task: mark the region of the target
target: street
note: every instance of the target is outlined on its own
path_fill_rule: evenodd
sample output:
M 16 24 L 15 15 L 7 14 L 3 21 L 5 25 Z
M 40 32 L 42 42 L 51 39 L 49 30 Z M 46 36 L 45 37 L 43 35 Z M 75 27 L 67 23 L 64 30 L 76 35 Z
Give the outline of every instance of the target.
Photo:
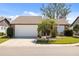
M 29 47 L 7 47 L 4 46 L 0 47 L 0 56 L 79 56 L 79 47 L 77 46 L 58 46 L 54 47 L 56 46 L 50 47 L 31 47 L 33 46 Z

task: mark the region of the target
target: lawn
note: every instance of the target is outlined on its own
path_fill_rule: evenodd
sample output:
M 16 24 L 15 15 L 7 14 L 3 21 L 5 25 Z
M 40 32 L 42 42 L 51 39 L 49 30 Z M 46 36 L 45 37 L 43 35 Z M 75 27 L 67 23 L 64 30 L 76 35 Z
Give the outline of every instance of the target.
M 8 38 L 4 38 L 0 37 L 0 43 L 4 42 L 8 40 Z
M 47 42 L 50 44 L 67 44 L 78 43 L 79 42 L 79 38 L 69 37 L 63 37 L 63 38 L 55 40 L 51 40 Z
M 46 40 L 38 40 L 37 43 L 42 44 L 69 44 L 78 43 L 79 42 L 79 38 L 69 37 L 61 37 L 60 39 L 52 40 L 46 41 L 48 40 L 44 41 Z

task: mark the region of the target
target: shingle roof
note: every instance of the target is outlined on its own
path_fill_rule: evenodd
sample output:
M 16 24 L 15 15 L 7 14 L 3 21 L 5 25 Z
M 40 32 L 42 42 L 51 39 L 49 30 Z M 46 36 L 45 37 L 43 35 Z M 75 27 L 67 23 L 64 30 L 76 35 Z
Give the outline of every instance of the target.
M 1 16 L 0 19 L 0 26 L 10 26 L 10 22 L 4 17 Z
M 0 21 L 4 20 L 6 18 L 1 16 L 0 19 Z
M 40 16 L 21 16 L 17 17 L 13 22 L 12 20 L 11 24 L 40 24 L 42 21 L 42 17 Z M 55 22 L 59 25 L 68 25 L 69 24 L 67 20 L 63 19 L 60 19 Z
M 57 24 L 60 25 L 68 25 L 69 24 L 67 20 L 63 19 L 59 19 L 58 21 L 57 19 Z
M 77 20 L 78 20 L 79 22 L 79 15 L 71 25 L 72 27 Z
M 21 16 L 17 17 L 13 22 L 12 20 L 11 24 L 40 24 L 42 19 L 42 17 L 40 16 Z

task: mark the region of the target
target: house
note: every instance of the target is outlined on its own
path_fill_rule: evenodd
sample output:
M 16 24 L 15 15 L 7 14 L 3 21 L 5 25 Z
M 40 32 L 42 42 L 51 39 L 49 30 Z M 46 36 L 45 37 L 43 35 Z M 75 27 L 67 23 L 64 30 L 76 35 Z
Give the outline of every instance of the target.
M 6 33 L 7 28 L 10 26 L 10 22 L 6 19 L 8 18 L 2 17 L 0 17 L 0 32 Z
M 21 16 L 17 17 L 13 22 L 12 20 L 11 25 L 14 29 L 14 37 L 37 37 L 38 33 L 37 29 L 38 27 L 38 23 L 39 25 L 42 21 L 41 22 L 42 18 L 41 16 Z
M 79 15 L 71 25 L 72 30 L 73 28 L 76 24 L 79 24 Z
M 79 31 L 75 32 L 77 31 L 74 31 L 73 27 L 77 25 L 79 25 L 79 15 L 71 25 L 70 29 L 73 29 L 73 36 L 75 37 L 79 37 Z
M 11 23 L 12 28 L 13 26 L 14 32 L 14 37 L 37 37 L 38 33 L 37 29 L 38 27 L 38 23 L 39 25 L 42 21 L 42 17 L 40 16 L 20 16 L 18 17 L 13 21 Z M 60 19 L 62 20 L 58 20 L 57 23 L 57 29 L 58 33 L 59 33 L 63 32 L 66 27 L 67 25 L 68 27 L 68 25 L 67 21 Z

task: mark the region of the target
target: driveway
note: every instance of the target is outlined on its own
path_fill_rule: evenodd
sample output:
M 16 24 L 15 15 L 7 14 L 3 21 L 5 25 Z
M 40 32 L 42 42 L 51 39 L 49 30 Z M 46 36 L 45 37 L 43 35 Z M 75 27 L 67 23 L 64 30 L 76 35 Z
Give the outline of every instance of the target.
M 37 39 L 28 39 L 30 38 L 26 39 L 24 39 L 20 38 L 22 39 L 16 38 L 17 39 L 13 38 L 15 39 L 10 39 L 7 41 L 1 44 L 0 45 L 0 46 L 4 46 L 9 47 L 9 46 L 11 47 L 15 47 L 28 46 L 32 46 L 36 44 L 32 42 Z
M 70 44 L 66 45 L 67 44 L 63 45 L 60 45 L 56 44 L 58 45 L 54 44 L 48 44 L 50 45 L 46 44 L 41 45 L 43 44 L 36 44 L 31 41 L 36 40 L 34 39 L 12 39 L 10 40 L 9 40 L 1 44 L 0 45 L 0 56 L 79 56 L 79 47 L 71 44 L 70 46 Z

